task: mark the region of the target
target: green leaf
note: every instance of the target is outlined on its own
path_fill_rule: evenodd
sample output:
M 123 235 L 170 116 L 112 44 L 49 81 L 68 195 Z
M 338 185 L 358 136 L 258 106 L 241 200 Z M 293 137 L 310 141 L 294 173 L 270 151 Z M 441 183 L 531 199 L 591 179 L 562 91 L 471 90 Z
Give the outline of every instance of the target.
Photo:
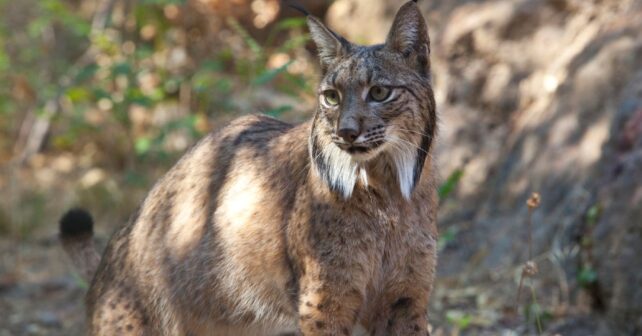
M 287 67 L 292 64 L 295 60 L 291 60 L 289 61 L 283 65 L 277 68 L 268 70 L 259 75 L 253 82 L 253 84 L 258 85 L 263 85 L 269 82 L 275 78 L 275 77 L 284 72 L 287 71 Z
M 110 99 L 111 97 L 110 93 L 105 90 L 102 88 L 98 87 L 94 87 L 92 90 L 92 94 L 93 94 L 95 100 L 97 101 L 103 98 L 107 98 Z
M 215 89 L 218 94 L 226 94 L 232 91 L 233 85 L 233 84 L 229 79 L 225 78 L 220 78 L 215 81 L 215 86 L 214 84 Z
M 82 87 L 72 87 L 67 90 L 65 94 L 70 101 L 76 103 L 80 102 L 87 101 L 89 100 L 91 96 L 91 92 L 86 88 Z
M 276 107 L 269 110 L 264 113 L 266 114 L 274 117 L 278 117 L 283 113 L 292 110 L 292 106 L 288 105 L 284 105 L 282 106 Z
M 578 281 L 579 284 L 583 287 L 589 286 L 591 284 L 595 283 L 597 280 L 597 273 L 589 266 L 588 266 L 581 269 L 577 277 Z
M 79 15 L 68 8 L 67 5 L 59 0 L 41 0 L 40 5 L 45 13 L 45 17 L 50 17 L 52 21 L 54 20 L 61 23 L 65 27 L 78 36 L 85 36 L 90 33 L 91 28 L 90 23 Z
M 113 65 L 111 69 L 112 76 L 117 77 L 115 76 L 122 75 L 127 75 L 131 74 L 132 70 L 132 68 L 130 64 L 126 62 L 121 62 Z
M 293 18 L 287 18 L 280 21 L 279 21 L 275 27 L 275 29 L 281 30 L 285 30 L 294 28 L 305 27 L 307 24 L 307 20 L 303 17 L 295 17 Z
M 237 20 L 232 17 L 228 17 L 227 21 L 229 26 L 238 34 L 239 34 L 244 41 L 255 55 L 256 56 L 260 56 L 263 54 L 263 50 L 257 41 L 241 26 Z
M 599 204 L 595 204 L 589 208 L 586 214 L 586 220 L 587 224 L 591 225 L 591 226 L 596 224 L 600 216 L 601 212 L 601 207 Z
M 136 171 L 132 170 L 129 170 L 125 172 L 124 176 L 124 180 L 125 184 L 130 185 L 141 187 L 146 187 L 148 184 L 148 180 L 146 175 Z
M 71 274 L 74 281 L 77 286 L 78 287 L 84 290 L 90 289 L 89 288 L 89 283 L 86 281 L 84 279 L 80 274 L 76 272 L 72 272 Z
M 197 92 L 203 92 L 209 90 L 213 85 L 215 80 L 213 75 L 207 71 L 200 71 L 193 75 L 191 80 L 192 88 Z
M 293 18 L 287 18 L 279 21 L 270 31 L 266 40 L 265 41 L 264 45 L 270 46 L 273 45 L 274 40 L 279 32 L 286 30 L 291 30 L 296 28 L 305 27 L 307 23 L 306 19 L 302 17 L 297 17 Z
M 161 87 L 157 87 L 148 94 L 147 97 L 153 102 L 158 102 L 162 101 L 165 97 L 165 92 L 163 88 Z
M 152 98 L 146 96 L 142 93 L 140 89 L 136 88 L 131 88 L 126 91 L 125 99 L 129 102 L 140 105 L 146 107 L 150 107 L 154 105 L 154 100 L 153 102 Z
M 30 38 L 36 38 L 42 35 L 42 33 L 47 26 L 51 23 L 50 19 L 46 17 L 38 17 L 29 23 L 27 27 L 27 32 Z
M 138 155 L 142 155 L 146 153 L 150 150 L 152 143 L 152 142 L 149 138 L 145 137 L 141 137 L 135 140 L 135 150 Z
M 199 71 L 207 71 L 218 72 L 223 70 L 224 66 L 222 62 L 218 60 L 209 60 L 202 63 L 199 68 Z
M 449 310 L 446 314 L 446 318 L 449 323 L 454 325 L 460 329 L 463 330 L 467 329 L 470 325 L 472 321 L 472 316 L 464 312 L 456 310 Z
M 79 72 L 76 74 L 75 79 L 76 82 L 83 82 L 92 78 L 93 78 L 99 67 L 96 63 L 92 63 L 81 68 Z
M 444 249 L 450 242 L 454 241 L 459 230 L 457 228 L 453 227 L 449 227 L 446 231 L 446 232 L 440 234 L 437 245 L 438 247 L 438 251 L 440 251 Z
M 438 193 L 440 200 L 444 200 L 447 196 L 451 194 L 462 178 L 464 173 L 463 169 L 456 169 L 448 178 L 438 189 Z
M 223 63 L 227 63 L 231 62 L 235 60 L 234 52 L 233 51 L 230 47 L 225 47 L 224 45 L 223 49 L 218 52 L 217 52 L 216 56 L 215 56 L 218 62 Z
M 279 48 L 280 53 L 281 52 L 288 52 L 293 50 L 298 49 L 305 45 L 310 39 L 310 36 L 306 34 L 306 35 L 297 36 L 289 39 Z

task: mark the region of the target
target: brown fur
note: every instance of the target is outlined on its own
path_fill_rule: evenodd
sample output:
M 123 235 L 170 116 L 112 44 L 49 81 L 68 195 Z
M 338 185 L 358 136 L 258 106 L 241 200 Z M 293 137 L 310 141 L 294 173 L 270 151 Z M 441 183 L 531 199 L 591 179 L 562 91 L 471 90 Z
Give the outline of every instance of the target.
M 436 194 L 431 154 L 436 125 L 434 100 L 430 82 L 429 45 L 426 27 L 416 4 L 410 2 L 401 8 L 385 45 L 366 47 L 353 45 L 331 32 L 315 18 L 308 18 L 312 36 L 319 48 L 324 76 L 320 86 L 320 100 L 329 87 L 341 92 L 342 103 L 331 109 L 321 103 L 313 120 L 296 127 L 264 116 L 241 117 L 218 133 L 210 134 L 189 151 L 153 189 L 129 224 L 113 235 L 95 274 L 87 299 L 91 335 L 271 335 L 296 331 L 306 335 L 350 335 L 358 323 L 372 335 L 427 335 L 427 304 L 433 283 L 436 258 Z M 337 128 L 348 123 L 359 129 L 367 152 L 350 154 L 337 135 Z M 389 103 L 373 103 L 361 98 L 372 84 L 395 87 Z

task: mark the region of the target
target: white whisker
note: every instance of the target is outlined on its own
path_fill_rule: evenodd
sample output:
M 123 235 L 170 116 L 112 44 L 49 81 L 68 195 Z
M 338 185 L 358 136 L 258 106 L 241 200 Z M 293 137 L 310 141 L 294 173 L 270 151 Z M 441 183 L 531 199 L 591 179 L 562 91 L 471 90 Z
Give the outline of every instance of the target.
M 422 148 L 418 146 L 410 141 L 401 138 L 397 138 L 397 140 L 399 140 L 405 143 L 409 146 L 421 151 L 427 154 L 428 154 L 428 152 Z
M 429 137 L 432 138 L 432 135 L 424 133 L 425 132 L 414 130 L 406 129 L 398 127 L 394 127 L 398 130 L 403 132 L 407 132 Z

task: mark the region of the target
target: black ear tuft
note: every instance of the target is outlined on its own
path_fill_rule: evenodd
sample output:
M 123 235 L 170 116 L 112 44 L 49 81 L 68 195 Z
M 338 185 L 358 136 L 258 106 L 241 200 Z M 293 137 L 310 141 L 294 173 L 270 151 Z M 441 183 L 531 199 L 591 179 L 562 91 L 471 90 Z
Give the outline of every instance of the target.
M 281 1 L 287 6 L 296 10 L 300 12 L 306 16 L 306 17 L 310 15 L 310 14 L 302 5 L 296 4 L 286 0 Z
M 71 238 L 86 235 L 91 235 L 93 232 L 93 220 L 89 212 L 80 208 L 74 208 L 67 211 L 60 220 L 59 225 L 60 234 L 62 238 Z

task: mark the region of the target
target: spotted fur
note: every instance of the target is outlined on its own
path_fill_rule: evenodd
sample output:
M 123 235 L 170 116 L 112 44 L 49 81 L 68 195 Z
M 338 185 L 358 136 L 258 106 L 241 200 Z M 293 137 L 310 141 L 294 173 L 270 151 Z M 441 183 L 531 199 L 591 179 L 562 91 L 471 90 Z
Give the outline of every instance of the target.
M 311 121 L 295 126 L 264 116 L 246 116 L 201 140 L 156 184 L 131 220 L 112 237 L 99 263 L 84 263 L 87 273 L 95 274 L 87 297 L 89 335 L 276 335 L 287 333 L 310 335 L 348 335 L 358 331 L 373 335 L 427 335 L 427 305 L 433 282 L 436 259 L 436 197 L 431 152 L 436 129 L 435 105 L 430 81 L 429 44 L 425 22 L 414 1 L 401 7 L 385 44 L 364 47 L 350 43 L 310 16 L 308 20 L 312 37 L 318 45 L 322 70 L 317 111 Z M 85 251 L 91 239 L 90 225 L 73 225 L 74 218 L 88 218 L 84 215 L 67 217 L 61 236 L 68 252 Z M 373 85 L 391 88 L 391 94 L 376 102 L 369 99 Z M 330 107 L 322 98 L 327 90 L 336 90 L 341 102 Z M 342 125 L 357 130 L 349 144 L 339 130 Z

